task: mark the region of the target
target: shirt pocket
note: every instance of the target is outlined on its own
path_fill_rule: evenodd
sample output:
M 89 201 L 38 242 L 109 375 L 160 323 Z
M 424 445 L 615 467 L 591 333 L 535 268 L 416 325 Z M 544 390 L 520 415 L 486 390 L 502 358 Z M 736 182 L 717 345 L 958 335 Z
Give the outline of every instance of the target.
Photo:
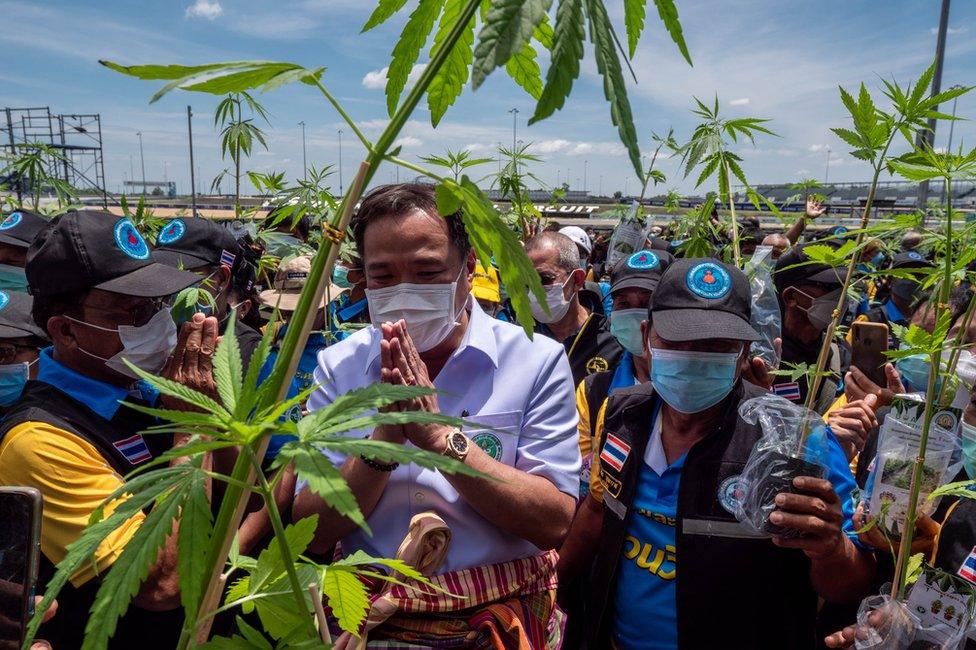
M 516 410 L 507 412 L 481 413 L 469 416 L 465 418 L 481 426 L 469 427 L 464 427 L 463 432 L 488 455 L 505 465 L 514 466 L 517 455 L 517 450 L 522 419 L 522 411 Z

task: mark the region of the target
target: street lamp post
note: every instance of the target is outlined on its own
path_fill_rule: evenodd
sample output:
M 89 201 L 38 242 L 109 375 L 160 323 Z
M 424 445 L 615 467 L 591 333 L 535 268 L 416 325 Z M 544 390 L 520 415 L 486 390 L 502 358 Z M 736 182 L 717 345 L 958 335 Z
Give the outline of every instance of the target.
M 513 130 L 512 141 L 513 145 L 512 148 L 514 153 L 516 149 L 517 127 L 517 116 L 519 112 L 518 108 L 514 107 L 507 112 L 513 114 Z
M 140 130 L 137 134 L 139 140 L 140 154 L 141 167 L 142 185 L 142 193 L 144 197 L 146 188 L 144 156 L 142 133 Z
M 307 168 L 308 170 L 307 162 L 306 139 L 306 133 L 305 128 L 306 124 L 305 121 L 300 121 L 297 123 L 301 126 L 302 132 L 302 139 L 303 161 L 303 177 L 306 182 L 307 180 Z
M 936 48 L 934 74 L 932 79 L 931 94 L 938 95 L 941 89 L 941 82 L 949 15 L 950 0 L 942 0 Z M 919 131 L 916 141 L 916 148 L 933 147 L 937 122 L 936 118 L 929 118 L 928 123 L 928 129 Z M 927 206 L 929 182 L 927 180 L 919 182 L 917 197 L 917 209 L 925 213 Z M 939 107 L 933 106 L 930 110 L 937 111 Z
M 340 195 L 343 194 L 343 186 L 342 163 L 342 139 L 341 137 L 343 132 L 341 128 L 338 131 L 339 159 L 339 173 L 340 191 Z
M 826 152 L 827 150 L 826 157 L 826 165 L 825 170 L 824 185 L 826 185 L 828 181 L 829 175 L 830 153 L 830 149 L 827 145 Z
M 952 116 L 954 120 L 950 120 L 949 125 L 950 130 L 949 132 L 946 152 L 952 154 L 952 144 L 958 97 L 953 99 Z M 942 185 L 942 190 L 940 194 L 940 204 L 944 203 L 945 200 L 946 186 L 944 179 Z M 959 84 L 951 86 L 949 90 L 954 90 L 962 87 Z M 949 198 L 951 201 L 951 196 Z
M 587 170 L 588 160 L 584 160 L 583 181 L 583 185 L 582 187 L 584 194 L 587 192 Z
M 194 217 L 197 216 L 197 196 L 196 179 L 194 158 L 193 149 L 192 126 L 192 111 L 191 106 L 187 105 L 188 138 L 190 159 L 191 191 L 191 213 Z

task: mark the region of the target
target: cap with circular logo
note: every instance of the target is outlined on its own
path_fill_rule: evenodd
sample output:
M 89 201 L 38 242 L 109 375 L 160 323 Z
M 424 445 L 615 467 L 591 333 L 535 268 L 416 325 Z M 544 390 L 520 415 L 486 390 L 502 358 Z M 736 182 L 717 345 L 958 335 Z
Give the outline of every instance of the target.
M 40 231 L 44 229 L 49 223 L 48 219 L 36 213 L 21 209 L 11 213 L 0 222 L 0 244 L 6 244 L 20 248 L 26 249 Z
M 893 256 L 891 264 L 891 268 L 916 268 L 931 267 L 932 263 L 928 260 L 920 252 L 913 250 L 901 252 Z
M 611 282 L 610 287 L 611 294 L 626 288 L 638 288 L 653 292 L 657 286 L 662 275 L 674 259 L 668 252 L 657 250 L 641 250 L 617 262 L 611 270 L 610 275 Z
M 18 292 L 0 291 L 0 339 L 19 338 L 33 336 L 45 341 L 49 340 L 47 334 L 37 326 L 31 315 L 33 299 L 29 294 Z
M 181 271 L 157 262 L 143 237 L 129 220 L 107 212 L 91 210 L 69 211 L 40 231 L 28 249 L 25 269 L 30 292 L 34 296 L 56 295 L 93 288 L 138 297 L 161 297 L 175 293 L 200 280 L 195 274 Z
M 157 244 L 154 252 L 158 261 L 173 267 L 188 269 L 221 264 L 227 257 L 226 253 L 235 258 L 238 252 L 237 240 L 229 229 L 211 220 L 200 217 L 179 217 L 171 220 L 163 226 L 157 238 Z
M 748 278 L 738 269 L 711 258 L 676 259 L 663 274 L 651 299 L 651 308 L 654 330 L 665 340 L 679 342 L 713 339 L 758 340 L 759 336 L 750 324 L 751 308 L 751 293 Z

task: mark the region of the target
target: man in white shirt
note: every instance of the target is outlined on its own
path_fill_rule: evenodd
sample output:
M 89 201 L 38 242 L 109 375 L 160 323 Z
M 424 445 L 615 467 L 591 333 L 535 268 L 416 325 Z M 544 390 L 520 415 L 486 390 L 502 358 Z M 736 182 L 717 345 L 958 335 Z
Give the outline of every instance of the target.
M 354 229 L 366 279 L 372 326 L 320 352 L 314 380 L 322 387 L 308 399 L 310 411 L 324 407 L 347 391 L 379 382 L 436 387 L 441 393 L 396 406 L 401 410 L 422 410 L 467 418 L 494 430 L 458 430 L 435 424 L 388 426 L 348 434 L 410 445 L 455 458 L 490 478 L 450 475 L 414 466 L 395 466 L 329 452 L 357 499 L 373 534 L 366 534 L 307 489 L 296 495 L 294 518 L 319 514 L 318 530 L 311 551 L 328 552 L 340 539 L 344 555 L 360 550 L 379 557 L 394 557 L 414 514 L 433 510 L 449 525 L 453 539 L 441 571 L 455 571 L 534 556 L 561 545 L 573 517 L 580 463 L 571 372 L 562 346 L 541 335 L 530 341 L 518 327 L 488 317 L 469 295 L 476 260 L 459 214 L 438 215 L 432 185 L 406 184 L 378 188 L 362 202 Z

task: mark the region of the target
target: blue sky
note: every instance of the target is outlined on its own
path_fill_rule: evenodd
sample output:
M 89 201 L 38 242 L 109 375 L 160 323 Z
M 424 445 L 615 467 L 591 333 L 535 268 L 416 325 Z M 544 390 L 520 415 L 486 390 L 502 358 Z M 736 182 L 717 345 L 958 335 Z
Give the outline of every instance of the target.
M 136 178 L 140 177 L 137 131 L 143 132 L 147 178 L 176 180 L 181 191 L 189 190 L 185 105 L 194 106 L 195 157 L 207 184 L 227 163 L 221 161 L 211 115 L 218 99 L 204 94 L 174 92 L 152 106 L 147 102 L 158 84 L 123 77 L 96 64 L 101 57 L 124 63 L 201 63 L 224 60 L 267 59 L 328 66 L 324 81 L 371 136 L 378 135 L 387 118 L 382 84 L 384 70 L 406 14 L 367 34 L 358 33 L 373 5 L 369 0 L 261 0 L 47 1 L 0 0 L 4 26 L 0 33 L 0 106 L 50 106 L 54 112 L 102 113 L 106 171 L 110 189 L 117 191 L 133 160 Z M 830 180 L 864 180 L 869 172 L 827 128 L 846 125 L 836 85 L 853 86 L 863 80 L 876 91 L 880 76 L 906 80 L 917 75 L 933 57 L 939 0 L 677 0 L 694 67 L 685 63 L 653 15 L 632 64 L 639 80 L 629 88 L 642 148 L 649 150 L 650 133 L 674 128 L 679 138 L 686 138 L 693 127 L 692 94 L 707 99 L 717 93 L 728 115 L 767 117 L 780 137 L 763 137 L 742 150 L 745 170 L 752 183 L 793 181 L 801 177 L 823 178 L 830 147 Z M 589 191 L 635 190 L 637 183 L 611 122 L 590 52 L 567 106 L 545 122 L 526 127 L 534 102 L 500 71 L 475 93 L 468 88 L 435 131 L 425 110 L 417 112 L 402 136 L 406 158 L 465 147 L 489 157 L 497 142 L 512 142 L 512 107 L 519 108 L 518 138 L 535 143 L 535 152 L 546 161 L 534 170 L 547 184 L 568 178 L 574 187 L 582 186 L 585 166 Z M 309 163 L 337 163 L 339 120 L 314 90 L 299 84 L 260 97 L 271 114 L 268 151 L 257 151 L 247 168 L 301 175 L 302 157 L 300 119 L 307 123 Z M 976 82 L 976 1 L 956 0 L 952 8 L 943 86 Z M 363 153 L 346 133 L 343 137 L 343 172 L 347 183 Z M 668 186 L 691 192 L 694 182 L 682 178 L 673 161 L 663 161 Z M 974 144 L 976 129 L 971 121 L 956 124 L 954 140 Z M 975 92 L 958 100 L 960 116 L 976 117 Z M 606 1 L 622 30 L 622 1 Z M 936 143 L 944 146 L 949 128 L 941 124 Z M 376 181 L 391 181 L 394 172 L 382 169 Z

